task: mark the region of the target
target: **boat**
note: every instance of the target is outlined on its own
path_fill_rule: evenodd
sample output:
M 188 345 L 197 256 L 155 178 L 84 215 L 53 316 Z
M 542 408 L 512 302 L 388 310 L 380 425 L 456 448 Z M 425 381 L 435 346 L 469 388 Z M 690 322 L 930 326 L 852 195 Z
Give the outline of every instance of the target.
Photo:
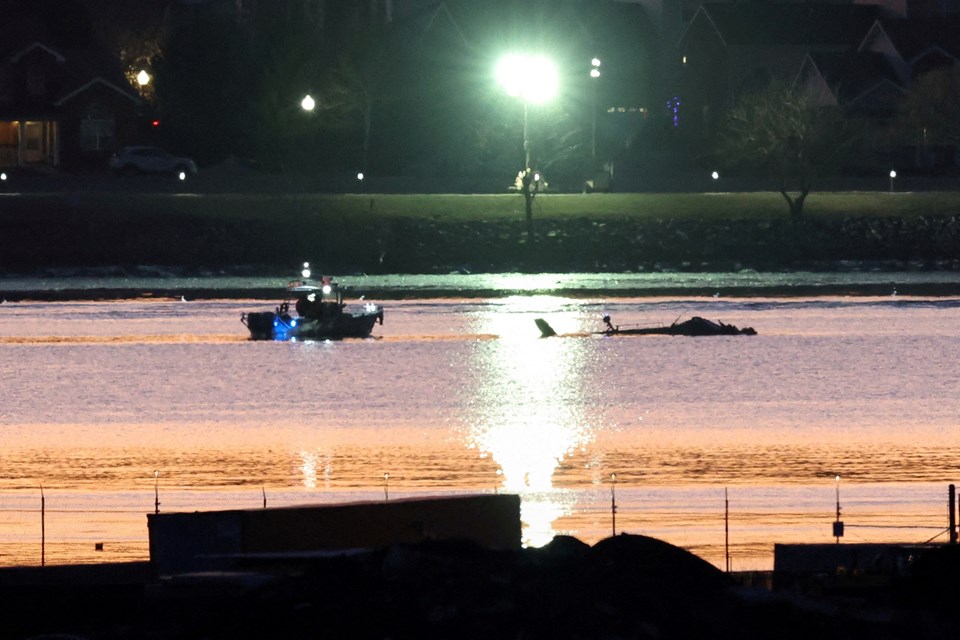
M 330 277 L 324 275 L 318 285 L 309 281 L 309 270 L 304 268 L 304 279 L 287 282 L 285 300 L 273 311 L 242 313 L 241 322 L 249 329 L 251 340 L 295 340 L 361 338 L 369 337 L 375 325 L 383 323 L 383 308 L 379 305 L 367 303 L 358 311 L 348 311 L 343 298 L 344 289 Z
M 694 316 L 684 322 L 675 321 L 669 325 L 650 326 L 630 325 L 613 325 L 609 315 L 604 315 L 605 330 L 594 332 L 593 335 L 660 335 L 683 336 L 751 335 L 756 335 L 756 331 L 751 327 L 740 328 L 720 321 L 712 321 L 699 316 Z M 541 333 L 541 337 L 549 337 L 557 335 L 555 331 L 545 320 L 538 318 L 534 320 Z

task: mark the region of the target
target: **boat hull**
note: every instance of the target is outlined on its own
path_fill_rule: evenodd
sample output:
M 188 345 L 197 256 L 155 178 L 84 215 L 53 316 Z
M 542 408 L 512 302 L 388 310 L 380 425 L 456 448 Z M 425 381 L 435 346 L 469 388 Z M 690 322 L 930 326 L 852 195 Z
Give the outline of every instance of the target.
M 369 337 L 375 325 L 383 322 L 383 310 L 379 308 L 375 311 L 356 314 L 344 313 L 332 318 L 303 318 L 271 312 L 254 312 L 245 315 L 245 323 L 250 331 L 250 337 L 254 340 L 335 340 L 349 338 L 364 338 Z

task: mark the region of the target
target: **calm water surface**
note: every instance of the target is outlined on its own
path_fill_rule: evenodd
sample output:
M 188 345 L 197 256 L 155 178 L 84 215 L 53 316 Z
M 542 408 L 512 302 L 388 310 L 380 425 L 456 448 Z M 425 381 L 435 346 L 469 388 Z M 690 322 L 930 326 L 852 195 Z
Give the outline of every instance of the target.
M 960 299 L 916 297 L 776 299 L 602 299 L 527 296 L 497 299 L 442 299 L 387 302 L 386 323 L 369 340 L 297 343 L 250 342 L 239 320 L 241 312 L 273 307 L 270 302 L 161 300 L 0 304 L 0 565 L 40 563 L 41 490 L 46 510 L 46 562 L 51 563 L 146 559 L 146 516 L 158 496 L 163 511 L 351 501 L 426 494 L 500 491 L 521 494 L 525 543 L 539 546 L 558 534 L 573 534 L 590 544 L 612 533 L 611 502 L 617 501 L 616 529 L 663 538 L 724 567 L 724 498 L 729 498 L 730 555 L 734 569 L 770 569 L 774 542 L 830 542 L 838 482 L 848 541 L 922 541 L 943 536 L 947 525 L 947 483 L 960 481 L 960 361 Z M 597 337 L 604 312 L 617 323 L 657 324 L 697 315 L 758 329 L 757 337 Z M 542 340 L 532 320 L 545 317 L 562 336 Z

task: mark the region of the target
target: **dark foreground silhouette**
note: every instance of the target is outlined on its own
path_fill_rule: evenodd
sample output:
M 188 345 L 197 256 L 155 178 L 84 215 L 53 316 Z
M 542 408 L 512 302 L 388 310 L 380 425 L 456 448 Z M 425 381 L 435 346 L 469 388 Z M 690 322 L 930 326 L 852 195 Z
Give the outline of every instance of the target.
M 3 612 L 3 638 L 25 638 L 41 634 L 71 634 L 86 639 L 275 638 L 569 638 L 638 639 L 657 638 L 824 639 L 951 638 L 956 614 L 946 591 L 940 600 L 925 598 L 923 590 L 911 589 L 909 599 L 891 591 L 880 598 L 814 599 L 741 586 L 710 563 L 672 545 L 645 536 L 619 535 L 590 546 L 570 537 L 558 537 L 543 548 L 499 552 L 464 542 L 436 542 L 322 554 L 251 557 L 239 571 L 154 577 L 144 563 L 142 579 L 84 579 L 78 568 L 51 567 L 0 571 L 0 608 Z M 936 558 L 933 584 L 949 584 L 957 561 Z

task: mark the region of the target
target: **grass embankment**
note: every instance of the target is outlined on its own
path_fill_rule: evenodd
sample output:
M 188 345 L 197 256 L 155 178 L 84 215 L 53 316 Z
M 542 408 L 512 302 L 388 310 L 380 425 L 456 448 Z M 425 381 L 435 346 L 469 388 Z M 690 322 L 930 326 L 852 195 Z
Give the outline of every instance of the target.
M 791 220 L 779 193 L 635 194 L 542 194 L 534 201 L 535 237 L 526 237 L 522 198 L 515 194 L 487 195 L 298 194 L 294 195 L 204 194 L 194 195 L 99 193 L 9 196 L 0 199 L 0 267 L 13 271 L 52 267 L 164 265 L 198 269 L 238 266 L 284 266 L 308 257 L 332 270 L 378 272 L 444 272 L 456 267 L 480 271 L 531 270 L 575 271 L 652 269 L 664 266 L 708 270 L 739 268 L 793 268 L 849 260 L 956 262 L 960 256 L 960 192 L 885 193 L 881 192 L 812 193 L 808 198 L 803 219 Z

